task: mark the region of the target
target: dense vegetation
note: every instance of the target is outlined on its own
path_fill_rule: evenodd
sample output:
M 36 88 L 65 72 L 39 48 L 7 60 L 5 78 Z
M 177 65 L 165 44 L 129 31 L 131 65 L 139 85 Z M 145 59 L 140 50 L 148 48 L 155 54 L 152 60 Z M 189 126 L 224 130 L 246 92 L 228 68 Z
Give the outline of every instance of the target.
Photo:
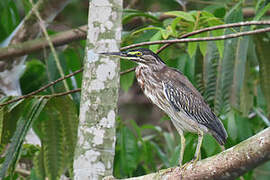
M 245 36 L 228 40 L 206 41 L 172 44 L 159 53 L 160 57 L 165 61 L 167 65 L 178 69 L 183 72 L 200 92 L 224 124 L 229 136 L 225 147 L 229 148 L 250 137 L 270 125 L 269 117 L 270 113 L 270 51 L 270 33 L 262 33 L 257 35 Z M 64 96 L 57 96 L 53 95 L 67 90 L 62 81 L 39 93 L 38 95 L 9 104 L 0 108 L 0 140 L 1 166 L 0 175 L 9 174 L 5 179 L 43 179 L 47 176 L 52 180 L 63 175 L 72 176 L 73 155 L 77 138 L 78 117 L 80 98 L 79 92 Z M 249 1 L 199 1 L 193 0 L 181 6 L 177 1 L 167 1 L 157 0 L 137 1 L 125 1 L 123 15 L 122 47 L 136 43 L 179 38 L 183 35 L 200 29 L 225 24 L 256 20 L 265 20 L 269 19 L 268 13 L 270 6 L 267 0 Z M 137 92 L 134 72 L 121 74 L 120 84 L 121 88 L 120 96 L 128 95 L 132 97 L 130 103 L 120 101 L 119 117 L 117 119 L 117 134 L 116 153 L 114 163 L 114 176 L 119 178 L 143 175 L 168 167 L 177 166 L 180 148 L 180 138 L 165 114 L 159 113 L 158 119 L 149 113 L 153 108 L 146 99 L 141 102 L 136 101 L 136 97 L 141 96 L 142 92 Z M 61 77 L 54 56 L 50 51 L 45 50 L 37 53 L 28 54 L 25 71 L 20 80 L 21 89 L 24 96 Z M 31 4 L 26 0 L 21 1 L 4 0 L 0 2 L 0 43 L 4 41 L 16 27 L 31 8 Z M 81 1 L 73 0 L 47 29 L 51 35 L 61 31 L 87 23 L 87 11 L 88 1 Z M 85 40 L 81 40 L 57 49 L 57 53 L 60 60 L 61 67 L 65 75 L 69 74 L 78 70 L 83 66 Z M 187 38 L 200 38 L 214 36 L 218 36 L 264 28 L 264 26 L 241 26 L 204 32 Z M 205 135 L 202 147 L 202 158 L 208 157 L 221 152 L 221 148 L 212 136 Z M 267 179 L 270 175 L 270 162 L 244 175 L 243 179 Z M 191 161 L 195 151 L 197 140 L 197 135 L 186 133 L 186 140 L 187 144 L 183 162 Z M 31 126 L 42 143 L 39 145 L 23 144 L 26 135 Z M 66 80 L 69 90 L 75 90 L 81 87 L 82 74 L 78 74 Z M 136 66 L 133 63 L 126 61 L 121 61 L 121 72 Z M 157 53 L 163 44 L 144 46 Z M 6 102 L 15 97 L 3 97 L 0 102 Z M 151 119 L 146 124 L 142 117 Z M 186 11 L 181 11 L 185 6 Z

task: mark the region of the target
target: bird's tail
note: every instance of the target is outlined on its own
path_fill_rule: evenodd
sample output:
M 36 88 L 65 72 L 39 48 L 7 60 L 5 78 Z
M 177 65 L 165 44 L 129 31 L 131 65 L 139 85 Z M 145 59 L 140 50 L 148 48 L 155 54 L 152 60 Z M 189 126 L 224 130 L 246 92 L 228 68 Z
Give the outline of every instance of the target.
M 216 140 L 217 140 L 220 145 L 224 145 L 226 142 L 228 136 L 226 131 L 223 125 L 220 120 L 217 119 L 217 125 L 216 123 L 217 129 L 215 130 L 211 130 L 211 133 Z

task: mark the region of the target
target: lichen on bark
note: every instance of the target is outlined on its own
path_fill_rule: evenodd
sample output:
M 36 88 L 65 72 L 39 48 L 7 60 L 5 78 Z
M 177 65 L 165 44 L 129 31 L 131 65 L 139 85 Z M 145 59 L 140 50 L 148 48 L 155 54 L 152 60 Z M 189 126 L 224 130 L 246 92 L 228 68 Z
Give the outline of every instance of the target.
M 78 141 L 74 161 L 74 179 L 100 179 L 105 176 L 112 174 L 112 170 L 115 144 L 115 120 L 117 112 L 117 104 L 119 84 L 119 59 L 101 56 L 97 53 L 103 52 L 118 51 L 121 38 L 121 22 L 122 0 L 92 0 L 89 4 L 88 30 L 85 61 L 82 87 L 80 111 L 80 120 L 78 132 Z

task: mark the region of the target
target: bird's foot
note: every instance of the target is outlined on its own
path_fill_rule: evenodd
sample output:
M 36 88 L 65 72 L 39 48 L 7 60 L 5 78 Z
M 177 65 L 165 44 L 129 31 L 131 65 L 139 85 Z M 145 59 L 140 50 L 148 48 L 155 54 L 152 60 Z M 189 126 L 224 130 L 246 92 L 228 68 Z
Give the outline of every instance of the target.
M 186 163 L 185 164 L 180 166 L 180 168 L 183 172 L 184 171 L 187 169 L 193 168 L 198 161 L 200 159 L 196 157 L 194 158 L 190 161 Z
M 158 171 L 159 174 L 162 175 L 169 173 L 173 171 L 173 168 L 169 168 L 167 169 L 163 169 Z

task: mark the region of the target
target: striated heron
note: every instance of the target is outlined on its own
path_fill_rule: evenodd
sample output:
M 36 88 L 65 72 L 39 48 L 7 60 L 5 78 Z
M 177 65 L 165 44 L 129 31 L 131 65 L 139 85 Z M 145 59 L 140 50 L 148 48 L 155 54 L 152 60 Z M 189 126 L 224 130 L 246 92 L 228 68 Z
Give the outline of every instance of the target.
M 204 100 L 202 96 L 185 76 L 178 70 L 168 67 L 159 56 L 148 49 L 142 48 L 128 51 L 109 53 L 102 53 L 100 54 L 117 56 L 123 59 L 128 59 L 137 63 L 136 72 L 136 76 L 138 83 L 146 96 L 155 104 L 166 113 L 168 114 L 181 137 L 181 147 L 179 163 L 181 167 L 183 158 L 185 146 L 185 140 L 184 133 L 186 131 L 198 134 L 198 142 L 194 158 L 194 162 L 198 161 L 200 154 L 200 150 L 204 133 L 209 133 L 217 140 L 219 144 L 224 145 L 227 138 L 227 134 L 223 125 Z

